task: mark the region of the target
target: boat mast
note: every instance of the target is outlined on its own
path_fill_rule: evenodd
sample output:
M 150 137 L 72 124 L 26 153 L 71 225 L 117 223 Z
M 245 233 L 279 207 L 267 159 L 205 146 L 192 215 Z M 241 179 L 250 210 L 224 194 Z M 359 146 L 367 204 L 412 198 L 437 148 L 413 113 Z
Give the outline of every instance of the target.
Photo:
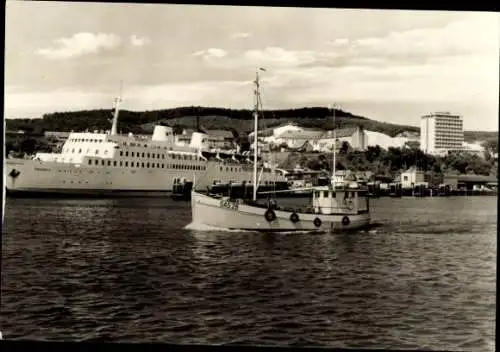
M 122 100 L 122 91 L 123 81 L 120 81 L 120 92 L 119 96 L 115 98 L 114 103 L 115 101 L 115 108 L 114 113 L 110 135 L 116 135 L 117 133 L 117 126 L 119 113 L 119 109 L 120 103 Z
M 332 168 L 333 172 L 332 171 L 333 185 L 334 190 L 336 186 L 336 135 L 335 120 L 335 116 L 336 104 L 333 104 L 333 131 L 332 129 L 333 135 L 333 164 Z
M 262 68 L 259 68 L 256 72 L 255 86 L 254 93 L 255 98 L 254 113 L 253 112 L 254 118 L 254 148 L 253 183 L 253 201 L 256 201 L 257 197 L 257 173 L 258 151 L 258 115 L 260 98 L 259 83 L 259 71 L 266 71 Z

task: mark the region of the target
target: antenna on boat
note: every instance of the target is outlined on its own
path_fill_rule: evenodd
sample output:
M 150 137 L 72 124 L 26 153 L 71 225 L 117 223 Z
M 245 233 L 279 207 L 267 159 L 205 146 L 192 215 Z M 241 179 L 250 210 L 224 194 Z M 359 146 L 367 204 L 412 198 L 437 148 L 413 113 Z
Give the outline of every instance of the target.
M 336 104 L 333 104 L 333 108 L 331 104 L 330 107 L 333 111 L 333 125 L 332 129 L 333 139 L 333 160 L 332 171 L 333 187 L 335 190 L 336 182 L 336 130 L 335 126 L 336 118 L 335 120 L 336 114 Z
M 119 96 L 115 98 L 114 103 L 115 101 L 115 108 L 114 113 L 110 135 L 116 135 L 117 133 L 117 127 L 119 112 L 119 107 L 122 100 L 122 98 L 123 80 L 121 80 L 120 83 L 120 91 Z
M 263 68 L 259 68 L 256 72 L 256 78 L 254 82 L 255 84 L 254 94 L 255 98 L 254 113 L 253 112 L 254 118 L 254 153 L 253 174 L 253 201 L 256 201 L 257 197 L 257 173 L 258 151 L 258 112 L 260 99 L 259 82 L 259 71 L 267 71 Z

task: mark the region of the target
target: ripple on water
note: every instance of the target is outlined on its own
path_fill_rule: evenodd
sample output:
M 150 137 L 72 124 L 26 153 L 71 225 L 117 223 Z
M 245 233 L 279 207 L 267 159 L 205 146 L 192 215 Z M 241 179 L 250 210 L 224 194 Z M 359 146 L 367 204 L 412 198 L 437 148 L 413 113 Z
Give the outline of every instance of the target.
M 362 348 L 462 350 L 493 351 L 496 274 L 496 197 L 458 197 L 445 199 L 374 199 L 373 221 L 379 225 L 370 231 L 351 235 L 307 234 L 265 235 L 248 232 L 199 232 L 183 228 L 190 222 L 189 204 L 162 199 L 132 200 L 8 200 L 4 226 L 2 308 L 4 336 L 14 339 L 189 343 L 206 344 L 314 346 Z

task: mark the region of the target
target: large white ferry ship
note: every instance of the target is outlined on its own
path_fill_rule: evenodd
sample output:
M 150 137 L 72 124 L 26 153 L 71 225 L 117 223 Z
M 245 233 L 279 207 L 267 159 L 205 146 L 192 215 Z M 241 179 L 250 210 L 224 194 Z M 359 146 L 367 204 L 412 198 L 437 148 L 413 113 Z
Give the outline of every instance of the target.
M 7 158 L 5 162 L 6 190 L 8 195 L 45 194 L 101 196 L 161 196 L 171 193 L 175 179 L 196 180 L 196 190 L 205 191 L 213 184 L 222 183 L 245 183 L 252 186 L 253 165 L 249 154 L 209 149 L 205 144 L 207 135 L 200 132 L 193 132 L 189 146 L 176 143 L 172 127 L 155 125 L 152 136 L 129 135 L 121 135 L 116 132 L 121 98 L 117 98 L 111 129 L 108 133 L 91 133 L 85 132 L 71 133 L 64 144 L 60 153 L 37 153 L 31 160 Z M 258 185 L 264 185 L 279 181 L 286 181 L 283 171 L 260 167 L 261 173 Z

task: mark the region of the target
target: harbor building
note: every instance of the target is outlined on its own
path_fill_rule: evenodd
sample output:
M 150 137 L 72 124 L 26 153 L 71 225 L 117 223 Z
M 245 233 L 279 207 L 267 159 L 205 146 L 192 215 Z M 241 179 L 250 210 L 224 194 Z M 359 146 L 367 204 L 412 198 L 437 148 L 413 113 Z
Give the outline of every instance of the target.
M 420 184 L 425 183 L 425 173 L 421 170 L 414 166 L 413 166 L 401 173 L 401 180 L 400 180 L 403 188 L 412 188 L 416 185 Z
M 449 151 L 457 151 L 463 149 L 464 136 L 463 133 L 463 121 L 461 116 L 449 113 L 450 112 L 438 112 L 423 116 L 422 115 L 421 122 L 420 145 L 421 150 L 429 154 L 445 154 Z

